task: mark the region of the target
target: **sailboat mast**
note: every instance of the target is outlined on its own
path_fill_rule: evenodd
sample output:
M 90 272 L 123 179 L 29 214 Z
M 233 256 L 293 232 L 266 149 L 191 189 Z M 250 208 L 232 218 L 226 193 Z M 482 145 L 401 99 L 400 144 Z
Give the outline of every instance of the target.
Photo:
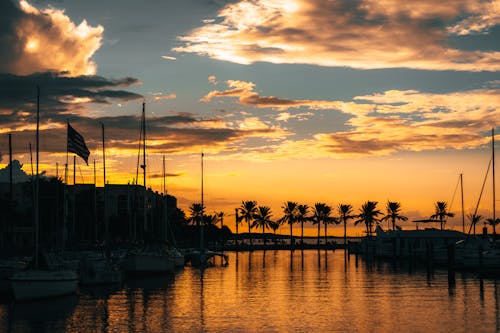
M 37 85 L 37 93 L 36 128 L 36 164 L 35 187 L 35 192 L 34 194 L 35 198 L 34 202 L 35 228 L 35 267 L 38 267 L 38 258 L 39 236 L 39 119 L 40 97 L 40 89 Z
M 204 253 L 204 229 L 203 231 L 204 225 L 204 220 L 203 222 L 204 216 L 204 176 L 203 171 L 204 167 L 203 162 L 204 154 L 202 150 L 201 155 L 201 209 L 200 238 L 200 251 Z
M 496 208 L 495 181 L 495 156 L 494 137 L 494 128 L 492 128 L 492 176 L 493 196 L 493 221 L 496 221 Z
M 165 227 L 164 231 L 165 231 L 164 237 L 166 244 L 168 240 L 168 199 L 166 187 L 166 174 L 165 161 L 165 157 L 163 154 L 163 189 L 164 199 L 163 203 L 164 205 L 164 221 Z
M 463 187 L 463 174 L 460 174 L 461 193 L 461 207 L 462 219 L 463 233 L 465 233 L 465 221 L 464 208 L 464 204 Z
M 144 227 L 146 231 L 148 230 L 147 225 L 147 201 L 146 168 L 146 128 L 145 107 L 145 103 L 143 100 L 142 107 L 142 120 L 143 142 L 143 165 L 141 166 L 143 169 L 143 173 L 144 195 L 144 201 L 143 205 L 144 213 Z

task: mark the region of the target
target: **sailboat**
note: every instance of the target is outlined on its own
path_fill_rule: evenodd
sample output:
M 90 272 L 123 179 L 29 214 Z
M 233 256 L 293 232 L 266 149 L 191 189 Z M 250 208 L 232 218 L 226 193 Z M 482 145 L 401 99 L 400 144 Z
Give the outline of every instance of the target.
M 463 241 L 456 243 L 456 261 L 458 267 L 467 269 L 494 270 L 500 270 L 500 244 L 495 240 L 490 241 L 488 238 L 481 237 L 467 238 Z M 496 216 L 495 179 L 495 158 L 494 135 L 494 129 L 492 129 L 491 138 L 492 136 L 492 155 L 491 159 L 493 192 L 493 220 Z M 488 168 L 481 192 L 473 215 L 476 215 L 486 180 L 486 177 L 489 171 L 489 166 Z M 471 221 L 471 225 L 469 229 L 469 235 L 473 225 L 474 221 Z
M 164 239 L 165 243 L 168 243 L 168 234 L 169 228 L 168 213 L 167 209 L 168 207 L 168 197 L 166 183 L 165 160 L 165 156 L 163 156 L 163 189 L 164 199 L 163 203 L 164 211 L 164 219 L 165 227 L 164 232 L 165 230 Z M 181 268 L 185 266 L 185 257 L 183 253 L 175 246 L 175 240 L 172 233 L 173 246 L 168 246 L 167 252 L 169 256 L 174 262 L 174 266 L 177 268 Z
M 190 262 L 192 266 L 200 267 L 202 268 L 213 265 L 212 259 L 218 256 L 223 259 L 223 265 L 226 266 L 229 264 L 227 255 L 221 252 L 217 252 L 205 249 L 204 236 L 204 220 L 203 222 L 204 214 L 204 166 L 203 162 L 204 154 L 202 151 L 201 156 L 201 221 L 199 226 L 200 236 L 200 248 L 197 250 L 193 250 L 186 254 L 186 260 Z
M 76 271 L 65 269 L 56 263 L 51 257 L 46 254 L 41 254 L 39 250 L 39 152 L 39 110 L 40 90 L 37 86 L 36 147 L 36 169 L 34 193 L 34 208 L 35 242 L 35 248 L 33 260 L 28 269 L 16 273 L 10 278 L 13 295 L 16 300 L 25 300 L 52 297 L 75 293 L 77 288 L 78 278 Z
M 165 248 L 154 246 L 146 242 L 145 246 L 141 248 L 136 248 L 129 251 L 124 259 L 122 266 L 127 273 L 135 274 L 142 273 L 173 273 L 175 269 L 174 259 L 169 255 Z M 146 173 L 146 129 L 145 106 L 145 102 L 143 102 L 142 107 L 141 129 L 142 133 L 143 163 L 141 167 L 143 170 L 143 183 L 144 187 L 143 191 L 143 221 L 144 231 L 147 232 L 148 221 L 147 220 L 147 198 Z

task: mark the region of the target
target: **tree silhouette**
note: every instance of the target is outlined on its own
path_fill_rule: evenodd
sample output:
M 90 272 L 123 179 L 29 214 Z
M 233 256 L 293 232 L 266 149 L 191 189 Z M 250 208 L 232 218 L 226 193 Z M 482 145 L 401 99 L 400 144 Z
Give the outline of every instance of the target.
M 337 211 L 339 215 L 339 220 L 343 221 L 344 231 L 344 246 L 347 246 L 347 242 L 346 231 L 347 221 L 356 217 L 353 213 L 352 206 L 349 204 L 339 204 Z
M 311 220 L 313 224 L 317 224 L 317 243 L 319 249 L 320 241 L 320 226 L 323 221 L 330 219 L 331 209 L 332 208 L 324 203 L 315 203 L 313 210 L 313 214 L 311 218 Z
M 257 206 L 257 211 L 254 215 L 254 219 L 253 226 L 262 228 L 262 232 L 264 239 L 264 245 L 266 245 L 267 241 L 266 243 L 267 238 L 265 235 L 265 231 L 266 227 L 267 229 L 271 228 L 272 221 L 271 219 L 272 215 L 270 207 L 266 206 Z
M 290 246 L 292 246 L 293 234 L 293 230 L 292 225 L 296 222 L 297 208 L 298 204 L 295 202 L 289 201 L 284 203 L 282 207 L 284 215 L 280 220 L 281 223 L 288 223 L 290 227 Z
M 297 206 L 297 213 L 296 218 L 297 222 L 299 222 L 301 226 L 301 243 L 303 246 L 304 228 L 304 223 L 309 220 L 308 214 L 309 206 L 305 204 L 301 204 Z
M 396 222 L 397 220 L 404 221 L 408 220 L 408 218 L 402 215 L 400 215 L 401 206 L 399 202 L 394 202 L 388 201 L 386 206 L 386 210 L 387 214 L 383 217 L 382 217 L 381 221 L 386 221 L 390 220 L 392 223 L 392 230 L 396 230 Z
M 452 213 L 447 211 L 447 203 L 445 202 L 436 202 L 435 205 L 435 213 L 431 217 L 432 220 L 435 220 L 440 222 L 440 229 L 443 230 L 443 223 L 446 223 L 445 218 L 448 217 L 452 217 L 455 215 Z
M 475 237 L 476 233 L 476 224 L 480 223 L 484 218 L 484 217 L 478 214 L 474 213 L 471 213 L 467 215 L 468 219 L 470 220 L 473 227 L 473 234 Z
M 277 221 L 271 221 L 270 225 L 268 226 L 273 230 L 274 236 L 274 244 L 276 244 L 276 231 L 278 230 L 279 226 L 279 222 Z
M 204 211 L 204 206 L 200 203 L 192 203 L 188 208 L 190 215 L 189 221 L 190 221 L 198 227 L 199 227 L 202 219 L 202 215 Z
M 254 219 L 255 214 L 257 211 L 257 202 L 255 201 L 242 201 L 242 203 L 240 207 L 241 217 L 244 221 L 245 220 L 248 226 L 249 237 L 250 241 L 250 246 L 252 246 L 253 245 L 251 233 L 252 223 Z
M 486 221 L 486 223 L 493 227 L 493 235 L 496 236 L 496 224 L 497 226 L 500 222 L 500 218 L 494 218 L 496 219 L 490 218 L 489 217 Z
M 355 225 L 361 223 L 365 223 L 367 236 L 372 236 L 372 229 L 374 223 L 379 223 L 379 219 L 376 217 L 383 213 L 376 209 L 377 202 L 371 201 L 366 201 L 362 206 L 360 210 L 360 214 L 356 217 L 359 219 L 355 221 Z

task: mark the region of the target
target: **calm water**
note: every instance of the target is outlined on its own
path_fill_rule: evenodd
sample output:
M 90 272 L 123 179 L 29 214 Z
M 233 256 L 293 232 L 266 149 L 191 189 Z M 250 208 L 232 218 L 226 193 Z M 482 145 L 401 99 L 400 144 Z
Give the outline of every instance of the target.
M 230 263 L 229 267 L 212 267 L 202 272 L 187 267 L 174 276 L 127 280 L 122 287 L 79 290 L 79 296 L 67 297 L 55 300 L 12 304 L 4 302 L 0 304 L 0 332 L 258 332 L 500 332 L 500 280 L 479 278 L 472 274 L 456 274 L 454 279 L 450 279 L 447 272 L 438 270 L 432 272 L 404 264 L 396 266 L 386 263 L 368 263 L 354 257 L 345 263 L 343 251 L 321 253 L 312 250 L 301 252 L 274 251 L 246 253 L 229 253 Z

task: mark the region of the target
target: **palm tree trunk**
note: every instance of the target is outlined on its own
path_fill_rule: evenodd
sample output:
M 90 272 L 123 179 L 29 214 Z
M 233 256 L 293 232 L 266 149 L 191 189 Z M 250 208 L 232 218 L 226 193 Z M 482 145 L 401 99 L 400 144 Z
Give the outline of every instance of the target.
M 248 224 L 249 235 L 250 243 L 250 247 L 254 246 L 253 245 L 251 231 L 251 227 L 249 219 L 247 222 Z
M 237 248 L 238 246 L 238 239 L 239 235 L 238 230 L 238 221 L 236 221 L 236 233 L 235 244 Z
M 392 217 L 392 229 L 394 232 L 395 228 L 395 219 L 396 218 Z
M 319 251 L 320 243 L 320 221 L 318 221 L 318 226 L 317 239 L 317 243 L 318 249 Z
M 262 228 L 262 232 L 264 240 L 264 246 L 266 246 L 266 240 L 265 231 L 265 227 L 263 224 Z
M 290 223 L 290 247 L 291 249 L 293 247 L 292 243 L 293 245 L 293 236 L 292 227 L 292 223 Z
M 344 219 L 344 249 L 347 250 L 347 246 L 346 231 L 346 219 Z
M 304 223 L 305 222 L 301 221 L 301 242 L 303 248 L 303 246 L 304 230 Z
M 324 223 L 324 233 L 325 245 L 326 247 L 327 241 L 327 223 Z

